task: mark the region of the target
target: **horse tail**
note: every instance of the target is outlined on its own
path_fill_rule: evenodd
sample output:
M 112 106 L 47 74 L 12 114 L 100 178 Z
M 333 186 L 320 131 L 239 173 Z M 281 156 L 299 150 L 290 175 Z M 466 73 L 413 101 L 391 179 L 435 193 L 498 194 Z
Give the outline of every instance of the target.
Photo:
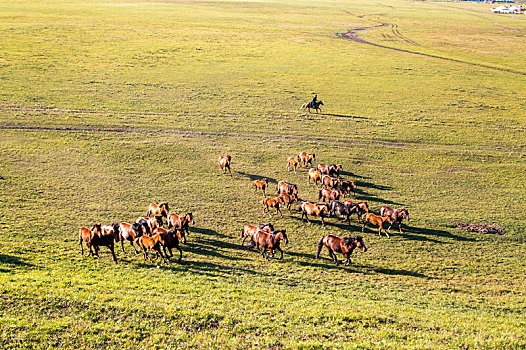
M 241 238 L 245 237 L 244 236 L 244 227 L 241 231 L 240 239 Z
M 324 235 L 320 240 L 318 244 L 318 247 L 316 255 L 316 259 L 318 259 L 323 246 L 323 241 L 325 237 Z
M 318 202 L 322 197 L 322 188 L 321 190 L 320 188 L 319 193 Z

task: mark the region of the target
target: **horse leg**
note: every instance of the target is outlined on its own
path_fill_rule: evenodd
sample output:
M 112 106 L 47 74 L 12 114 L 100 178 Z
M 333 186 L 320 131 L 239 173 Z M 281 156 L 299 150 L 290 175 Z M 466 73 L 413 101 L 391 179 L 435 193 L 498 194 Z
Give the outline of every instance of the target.
M 108 244 L 108 247 L 110 250 L 111 251 L 114 262 L 117 263 L 117 261 L 114 249 L 114 245 L 112 242 L 109 246 Z
M 322 216 L 320 216 L 320 218 L 322 225 L 323 228 L 326 229 L 324 221 Z
M 121 236 L 120 239 L 123 253 L 126 253 L 124 249 L 124 240 Z
M 139 254 L 141 252 L 137 251 L 137 250 L 133 244 L 133 241 L 130 241 L 130 245 L 131 245 L 135 252 L 135 254 Z
M 179 251 L 180 252 L 180 256 L 178 260 L 179 263 L 182 259 L 182 250 L 178 244 L 176 247 Z
M 339 265 L 336 255 L 332 249 L 328 248 L 329 252 L 329 256 L 332 258 L 336 265 L 337 266 Z
M 263 258 L 267 258 L 268 261 L 268 257 L 265 257 L 266 247 L 265 247 L 261 253 L 262 253 Z
M 282 260 L 283 258 L 283 252 L 281 248 L 280 247 L 276 247 L 278 248 L 276 249 L 280 251 L 280 256 L 279 260 Z
M 277 215 L 278 211 L 281 217 L 282 219 L 283 217 L 282 212 L 281 211 L 279 207 L 279 205 L 276 209 L 276 213 Z
M 83 250 L 82 239 L 79 239 L 79 244 L 81 248 L 81 255 L 84 256 L 83 254 Z

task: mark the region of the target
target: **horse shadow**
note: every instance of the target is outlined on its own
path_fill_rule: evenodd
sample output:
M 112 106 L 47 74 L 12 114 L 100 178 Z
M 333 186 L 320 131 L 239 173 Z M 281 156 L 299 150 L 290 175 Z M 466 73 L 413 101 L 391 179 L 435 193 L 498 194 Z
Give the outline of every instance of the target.
M 169 265 L 157 265 L 154 263 L 150 264 L 146 263 L 141 263 L 137 265 L 141 268 L 157 268 L 161 270 L 175 272 L 188 271 L 211 277 L 216 277 L 222 275 L 231 275 L 237 273 L 244 273 L 252 275 L 258 275 L 262 274 L 256 271 L 237 267 L 232 267 L 204 261 L 196 260 L 191 260 L 185 259 L 183 254 L 183 258 L 180 262 L 176 262 Z
M 360 200 L 377 202 L 385 204 L 389 204 L 395 206 L 403 206 L 403 204 L 401 203 L 385 199 L 375 196 L 368 194 L 363 191 L 357 189 L 356 192 L 356 197 L 360 199 Z
M 214 236 L 224 238 L 230 238 L 229 236 L 225 235 L 213 230 L 204 228 L 194 227 L 189 227 L 189 231 L 199 233 L 208 236 Z
M 437 229 L 417 227 L 409 226 L 405 225 L 403 226 L 404 232 L 402 235 L 405 238 L 412 239 L 416 239 L 427 236 L 431 236 L 440 237 L 457 240 L 457 241 L 470 242 L 475 242 L 476 239 L 453 234 L 447 231 Z M 432 240 L 441 243 L 447 243 L 445 242 L 438 241 L 425 237 L 429 240 Z M 415 234 L 417 235 L 407 235 L 405 232 Z
M 0 255 L 0 263 L 1 263 L 3 267 L 11 268 L 18 267 L 39 267 L 39 266 L 24 262 L 20 257 L 1 254 Z M 0 272 L 9 272 L 10 270 L 8 269 L 0 268 Z M 4 265 L 8 265 L 9 266 L 4 266 Z
M 371 179 L 371 177 L 369 177 L 361 175 L 356 174 L 350 171 L 341 170 L 340 173 L 341 175 L 350 176 L 356 178 L 367 179 Z M 359 180 L 355 181 L 358 182 L 359 182 Z
M 358 188 L 361 187 L 378 189 L 379 190 L 392 190 L 392 187 L 390 186 L 382 185 L 378 185 L 371 182 L 360 180 L 355 181 L 355 182 Z
M 360 116 L 350 115 L 339 114 L 329 113 L 320 113 L 321 115 L 337 117 L 345 118 L 358 119 L 367 120 L 370 118 Z
M 266 176 L 257 175 L 253 174 L 246 173 L 242 171 L 237 171 L 238 174 L 246 177 L 250 179 L 251 181 L 260 180 L 264 178 L 267 178 L 268 183 L 273 183 L 277 184 L 278 181 L 276 179 Z

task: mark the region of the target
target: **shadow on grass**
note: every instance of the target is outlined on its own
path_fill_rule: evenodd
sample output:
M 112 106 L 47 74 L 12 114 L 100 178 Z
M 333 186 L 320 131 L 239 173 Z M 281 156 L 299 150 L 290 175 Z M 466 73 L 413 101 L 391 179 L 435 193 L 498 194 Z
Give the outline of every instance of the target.
M 39 266 L 24 262 L 20 257 L 1 254 L 0 255 L 0 262 L 1 266 L 0 268 L 0 272 L 10 272 L 9 268 L 20 267 L 39 267 Z
M 402 228 L 403 232 L 400 233 L 397 225 L 392 227 L 389 234 L 392 237 L 401 237 L 408 240 L 423 241 L 441 244 L 453 244 L 450 242 L 446 242 L 442 241 L 432 238 L 433 236 L 438 238 L 439 237 L 456 240 L 457 241 L 470 242 L 477 241 L 474 239 L 456 235 L 446 231 L 436 229 L 424 228 L 413 227 L 403 224 Z M 370 227 L 366 226 L 364 232 L 365 233 L 372 233 L 378 235 L 378 227 Z M 382 232 L 382 237 L 388 238 L 386 237 L 384 232 Z
M 331 113 L 320 113 L 320 115 L 329 116 L 331 116 L 345 118 L 358 119 L 367 120 L 370 118 L 358 116 L 352 115 L 335 114 Z
M 392 186 L 378 185 L 371 182 L 360 180 L 356 180 L 355 182 L 357 186 L 357 190 L 358 189 L 361 187 L 378 189 L 379 190 L 392 190 Z
M 398 202 L 396 202 L 371 195 L 367 194 L 361 190 L 356 190 L 356 200 L 372 201 L 381 203 L 385 204 L 389 204 L 395 206 L 403 206 L 403 204 Z
M 262 176 L 253 174 L 249 174 L 241 171 L 237 171 L 236 173 L 242 176 L 249 178 L 251 181 L 260 180 L 267 177 L 268 183 L 272 183 L 277 184 L 277 180 L 273 178 L 266 176 Z
M 350 176 L 357 178 L 364 179 L 370 179 L 370 177 L 365 176 L 356 174 L 352 172 L 343 170 L 341 170 L 340 173 L 341 175 Z M 356 180 L 356 182 L 359 182 L 361 180 Z

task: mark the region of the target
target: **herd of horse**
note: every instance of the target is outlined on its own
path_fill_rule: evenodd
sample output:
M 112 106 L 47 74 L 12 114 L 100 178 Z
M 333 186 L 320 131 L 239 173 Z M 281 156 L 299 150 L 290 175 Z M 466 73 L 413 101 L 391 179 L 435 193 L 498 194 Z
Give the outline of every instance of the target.
M 313 162 L 317 158 L 314 153 L 300 152 L 298 155 L 287 159 L 287 171 L 310 167 L 307 174 L 309 184 L 314 184 L 318 189 L 318 199 L 314 202 L 300 200 L 298 196 L 298 185 L 282 181 L 277 182 L 275 197 L 266 197 L 269 186 L 267 177 L 253 181 L 254 194 L 261 192 L 262 198 L 263 214 L 272 217 L 271 208 L 282 217 L 281 207 L 285 207 L 292 214 L 291 205 L 298 201 L 296 210 L 301 212 L 301 219 L 310 225 L 309 216 L 318 218 L 325 229 L 325 218 L 340 217 L 341 222 L 351 224 L 351 216 L 355 214 L 364 232 L 366 225 L 377 226 L 379 235 L 383 232 L 389 238 L 389 231 L 396 222 L 402 234 L 402 220 L 409 220 L 409 213 L 407 209 L 394 209 L 388 206 L 382 206 L 379 215 L 370 212 L 367 201 L 359 200 L 352 201 L 352 196 L 356 197 L 356 183 L 352 180 L 343 180 L 341 176 L 343 169 L 342 164 L 319 164 L 315 168 Z M 136 254 L 142 252 L 144 259 L 152 261 L 150 253 L 155 254 L 155 259 L 162 259 L 168 263 L 173 256 L 172 249 L 178 249 L 180 262 L 182 258 L 182 250 L 179 243 L 186 243 L 186 237 L 189 233 L 189 224 L 196 225 L 193 215 L 190 211 L 181 215 L 171 212 L 167 202 L 150 203 L 145 217 L 139 217 L 133 223 L 123 222 L 113 222 L 109 225 L 95 224 L 90 228 L 81 226 L 78 233 L 81 254 L 84 255 L 83 242 L 87 247 L 90 255 L 99 257 L 100 246 L 108 247 L 116 264 L 115 244 L 120 242 L 124 253 L 124 243 L 128 241 Z M 243 247 L 247 238 L 251 241 L 249 248 L 255 247 L 269 261 L 277 252 L 281 253 L 279 259 L 283 259 L 283 251 L 280 246 L 280 242 L 289 243 L 285 229 L 276 230 L 271 222 L 259 225 L 245 225 L 241 234 Z M 354 249 L 359 247 L 364 253 L 367 249 L 361 236 L 343 237 L 330 234 L 320 238 L 316 255 L 317 259 L 324 245 L 327 248 L 329 255 L 338 266 L 338 261 L 334 252 L 344 255 L 346 265 L 350 264 L 350 256 Z M 218 158 L 218 164 L 222 174 L 229 173 L 232 177 L 230 154 Z

